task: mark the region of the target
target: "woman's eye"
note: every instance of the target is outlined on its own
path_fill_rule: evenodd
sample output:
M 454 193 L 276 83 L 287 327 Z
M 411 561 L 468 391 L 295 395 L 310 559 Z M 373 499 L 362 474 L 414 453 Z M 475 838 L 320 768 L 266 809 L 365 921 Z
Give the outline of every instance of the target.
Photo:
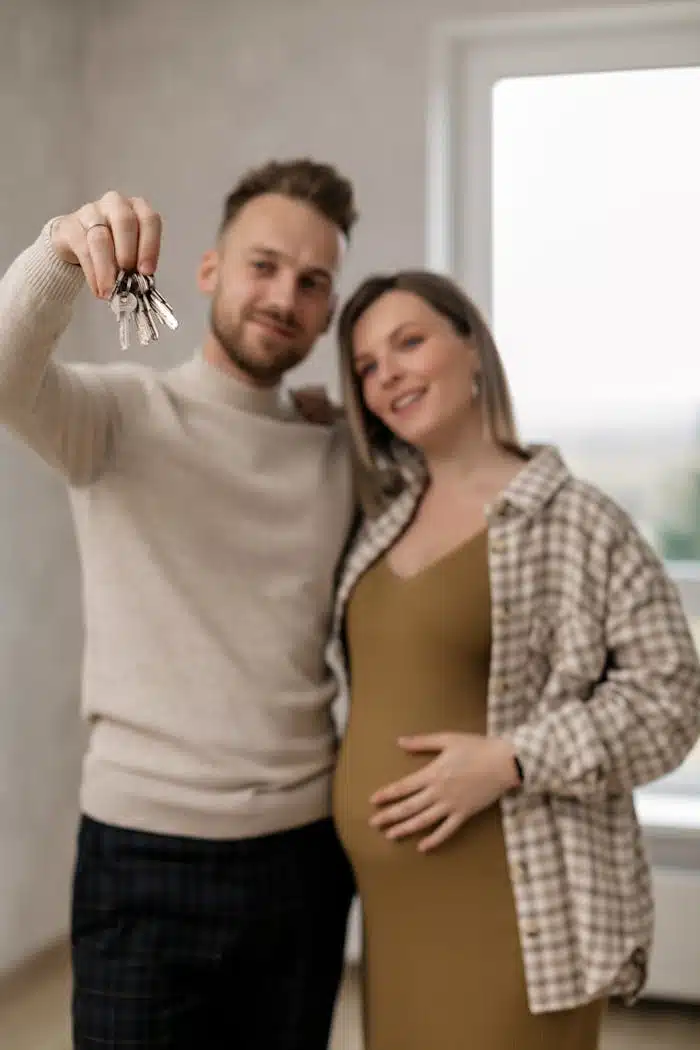
M 252 267 L 259 273 L 268 273 L 272 272 L 272 263 L 266 260 L 254 260 L 252 263 Z
M 402 346 L 410 349 L 417 346 L 421 344 L 423 340 L 422 336 L 418 334 L 413 334 L 404 337 L 402 341 Z
M 376 368 L 376 365 L 373 363 L 368 363 L 360 368 L 357 374 L 360 379 L 365 379 L 372 370 Z

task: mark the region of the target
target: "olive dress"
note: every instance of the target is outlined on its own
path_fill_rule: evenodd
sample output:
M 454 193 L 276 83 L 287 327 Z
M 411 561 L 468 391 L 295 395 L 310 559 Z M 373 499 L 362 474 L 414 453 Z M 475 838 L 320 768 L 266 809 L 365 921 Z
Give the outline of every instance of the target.
M 499 805 L 495 805 L 466 822 L 446 843 L 425 854 L 416 851 L 420 835 L 393 842 L 369 825 L 372 793 L 432 760 L 432 754 L 407 754 L 396 742 L 400 735 L 452 731 L 485 734 L 491 619 L 487 534 L 483 531 L 408 579 L 396 575 L 384 554 L 359 581 L 349 601 L 346 624 L 352 683 L 349 721 L 334 782 L 334 818 L 355 871 L 363 909 L 366 1050 L 596 1050 L 603 1005 L 601 1001 L 568 1011 L 533 1016 L 528 1009 L 524 973 Z

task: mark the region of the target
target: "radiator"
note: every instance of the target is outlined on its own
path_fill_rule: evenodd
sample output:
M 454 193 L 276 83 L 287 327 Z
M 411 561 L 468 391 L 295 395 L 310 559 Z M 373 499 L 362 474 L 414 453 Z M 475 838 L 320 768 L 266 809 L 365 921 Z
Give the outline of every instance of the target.
M 680 869 L 653 867 L 652 872 L 656 912 L 655 939 L 647 988 L 644 994 L 648 997 L 696 1002 L 700 1003 L 700 870 L 695 872 Z

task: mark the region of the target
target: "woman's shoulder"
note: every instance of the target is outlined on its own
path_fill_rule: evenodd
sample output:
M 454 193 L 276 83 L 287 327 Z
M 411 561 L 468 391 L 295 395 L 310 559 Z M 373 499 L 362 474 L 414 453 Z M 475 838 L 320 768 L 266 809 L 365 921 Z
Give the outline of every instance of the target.
M 609 545 L 630 544 L 653 554 L 651 545 L 627 509 L 602 488 L 569 468 L 558 449 L 548 446 L 556 454 L 563 468 L 564 474 L 561 485 L 556 489 L 548 506 L 543 509 L 545 516 L 551 521 L 582 531 L 591 539 Z

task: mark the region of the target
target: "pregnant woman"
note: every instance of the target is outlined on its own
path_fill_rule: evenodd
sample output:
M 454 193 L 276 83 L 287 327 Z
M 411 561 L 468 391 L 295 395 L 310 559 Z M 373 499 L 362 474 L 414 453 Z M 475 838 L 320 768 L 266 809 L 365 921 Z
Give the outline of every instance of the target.
M 623 511 L 601 492 L 572 476 L 553 446 L 522 448 L 516 432 L 506 378 L 492 337 L 474 305 L 448 279 L 421 272 L 369 279 L 353 296 L 340 319 L 340 339 L 346 403 L 367 514 L 340 573 L 330 654 L 350 685 L 350 714 L 334 785 L 334 817 L 356 874 L 364 911 L 366 1050 L 595 1050 L 608 997 L 632 1001 L 644 983 L 653 921 L 649 879 L 633 804 L 633 789 L 674 769 L 690 750 L 700 730 L 700 667 L 678 596 L 660 562 Z

